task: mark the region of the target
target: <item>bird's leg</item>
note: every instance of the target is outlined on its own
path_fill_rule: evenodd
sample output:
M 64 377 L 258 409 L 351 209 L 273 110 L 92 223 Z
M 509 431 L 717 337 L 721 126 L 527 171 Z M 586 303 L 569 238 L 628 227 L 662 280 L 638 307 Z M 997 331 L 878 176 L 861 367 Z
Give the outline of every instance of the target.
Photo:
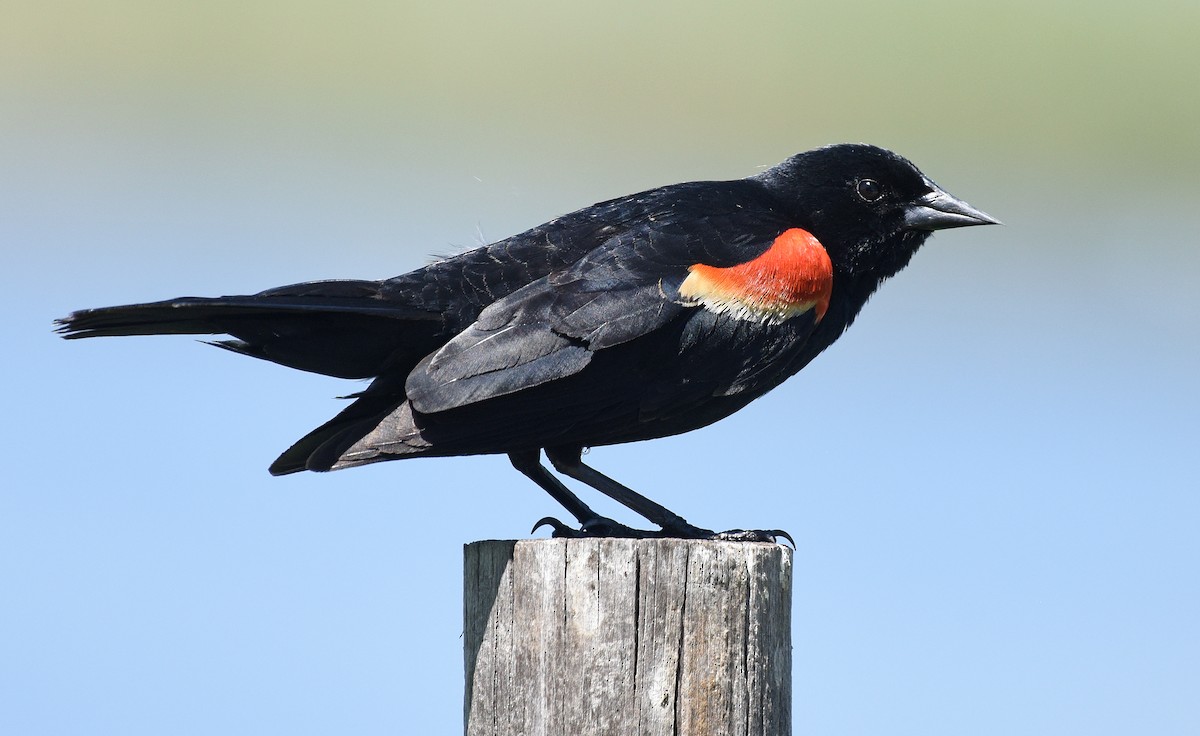
M 658 532 L 645 532 L 639 536 L 732 541 L 760 541 L 775 542 L 777 537 L 786 539 L 795 546 L 791 536 L 781 530 L 743 530 L 739 529 L 717 532 L 692 525 L 682 517 L 587 465 L 582 462 L 582 448 L 575 447 L 569 448 L 546 448 L 546 455 L 556 469 L 565 475 L 590 486 L 629 508 L 663 529 Z
M 580 529 L 576 530 L 551 517 L 546 517 L 535 523 L 534 530 L 544 525 L 550 525 L 554 528 L 553 536 L 559 537 L 570 536 L 604 536 L 637 537 L 647 536 L 647 533 L 632 529 L 613 520 L 599 515 L 584 503 L 560 481 L 549 472 L 540 462 L 540 450 L 513 452 L 507 455 L 514 467 L 548 493 L 570 513 L 581 525 Z
M 734 541 L 775 541 L 778 536 L 792 541 L 787 533 L 780 530 L 732 530 L 718 533 L 689 524 L 686 520 L 662 506 L 582 463 L 580 448 L 545 450 L 557 470 L 602 492 L 660 526 L 661 530 L 641 530 L 632 528 L 596 513 L 555 477 L 541 464 L 538 450 L 509 453 L 509 458 L 515 468 L 532 480 L 563 506 L 580 524 L 580 529 L 574 529 L 552 517 L 546 517 L 535 523 L 534 530 L 545 525 L 551 526 L 555 537 L 686 538 Z
M 629 508 L 662 528 L 662 532 L 647 535 L 658 536 L 705 539 L 715 537 L 715 532 L 692 525 L 675 513 L 599 472 L 582 462 L 582 448 L 546 448 L 546 455 L 556 469 L 565 475 L 588 485 Z

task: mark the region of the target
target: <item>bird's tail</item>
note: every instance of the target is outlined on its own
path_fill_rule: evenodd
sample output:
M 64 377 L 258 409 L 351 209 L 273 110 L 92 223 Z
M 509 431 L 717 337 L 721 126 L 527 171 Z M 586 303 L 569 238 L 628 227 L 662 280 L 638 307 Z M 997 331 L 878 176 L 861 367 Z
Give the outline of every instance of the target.
M 445 326 L 439 312 L 426 310 L 381 293 L 381 281 L 325 281 L 278 288 L 255 295 L 208 298 L 184 297 L 166 301 L 82 310 L 56 321 L 60 335 L 68 339 L 107 336 L 170 334 L 228 334 L 235 339 L 211 342 L 219 347 L 302 370 L 346 378 L 365 378 L 377 376 L 389 367 L 403 368 L 406 363 L 413 364 L 445 341 Z
M 282 453 L 269 468 L 271 475 L 284 475 L 306 470 L 323 471 L 334 469 L 338 464 L 344 452 L 373 430 L 404 401 L 402 381 L 385 376 L 378 379 L 365 391 L 355 396 L 355 401 L 333 418 L 307 434 Z

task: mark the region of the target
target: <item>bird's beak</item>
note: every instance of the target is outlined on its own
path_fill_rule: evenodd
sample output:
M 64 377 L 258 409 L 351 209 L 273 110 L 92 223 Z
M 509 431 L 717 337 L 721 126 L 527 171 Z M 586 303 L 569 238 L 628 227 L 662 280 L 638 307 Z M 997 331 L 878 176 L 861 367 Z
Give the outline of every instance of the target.
M 936 187 L 931 192 L 913 201 L 904 210 L 904 224 L 906 228 L 914 230 L 926 230 L 930 231 L 950 228 L 992 224 L 1003 224 L 995 218 Z

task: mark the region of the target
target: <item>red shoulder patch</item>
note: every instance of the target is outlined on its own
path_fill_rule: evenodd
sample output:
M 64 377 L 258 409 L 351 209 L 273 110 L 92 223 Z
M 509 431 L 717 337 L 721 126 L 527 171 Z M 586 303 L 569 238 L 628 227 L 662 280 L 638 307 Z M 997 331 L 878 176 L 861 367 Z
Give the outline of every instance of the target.
M 738 318 L 777 323 L 814 309 L 816 320 L 821 321 L 828 307 L 833 287 L 833 269 L 828 253 L 812 234 L 800 228 L 792 228 L 781 233 L 764 253 L 749 262 L 725 268 L 696 264 L 689 268 L 689 275 L 680 286 L 680 294 L 687 299 L 718 312 L 729 312 Z

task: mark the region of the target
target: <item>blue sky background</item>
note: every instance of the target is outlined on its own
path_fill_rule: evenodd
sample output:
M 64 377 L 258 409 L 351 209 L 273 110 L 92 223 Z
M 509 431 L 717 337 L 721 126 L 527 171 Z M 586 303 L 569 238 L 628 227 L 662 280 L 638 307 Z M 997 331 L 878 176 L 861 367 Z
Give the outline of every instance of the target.
M 525 538 L 533 520 L 559 510 L 502 458 L 427 460 L 272 480 L 265 466 L 291 442 L 333 414 L 357 384 L 293 372 L 172 337 L 65 342 L 52 335 L 50 320 L 78 308 L 189 295 L 236 294 L 319 277 L 382 278 L 602 199 L 677 180 L 743 177 L 806 147 L 862 139 L 906 154 L 944 187 L 1007 222 L 1007 226 L 938 233 L 835 347 L 774 393 L 720 424 L 682 437 L 593 451 L 590 462 L 706 527 L 783 527 L 795 535 L 795 729 L 798 734 L 1184 734 L 1200 732 L 1200 503 L 1195 467 L 1200 436 L 1200 254 L 1195 213 L 1200 159 L 1200 12 L 1193 3 L 1145 2 L 1134 11 L 1094 4 L 780 4 L 611 3 L 593 6 L 341 3 L 15 3 L 0 30 L 0 211 L 3 446 L 10 450 L 0 498 L 0 732 L 15 734 L 457 733 L 462 725 L 461 544 L 481 538 Z

